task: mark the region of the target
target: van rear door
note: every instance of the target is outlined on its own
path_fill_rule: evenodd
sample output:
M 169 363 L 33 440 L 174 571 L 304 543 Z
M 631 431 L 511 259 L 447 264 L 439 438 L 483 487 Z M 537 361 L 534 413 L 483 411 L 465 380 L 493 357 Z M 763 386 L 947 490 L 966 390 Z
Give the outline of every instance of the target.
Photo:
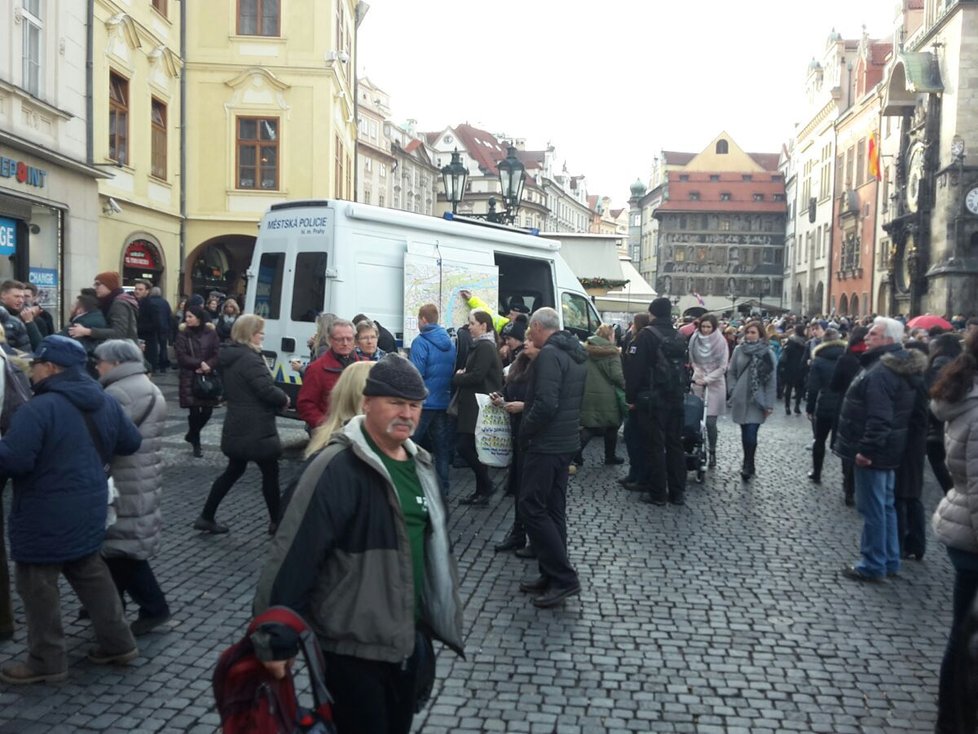
M 468 308 L 458 295 L 461 290 L 469 290 L 490 305 L 494 310 L 498 307 L 499 285 L 499 274 L 492 249 L 488 247 L 484 250 L 465 250 L 438 243 L 408 242 L 404 265 L 404 347 L 408 348 L 418 333 L 417 315 L 420 307 L 428 303 L 438 306 L 441 324 L 446 327 L 459 327 L 467 323 Z

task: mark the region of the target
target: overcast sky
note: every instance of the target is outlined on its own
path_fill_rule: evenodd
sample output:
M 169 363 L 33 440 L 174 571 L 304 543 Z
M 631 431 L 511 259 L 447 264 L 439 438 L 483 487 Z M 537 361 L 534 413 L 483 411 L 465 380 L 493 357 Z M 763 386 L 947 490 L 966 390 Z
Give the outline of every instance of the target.
M 661 150 L 699 152 L 723 129 L 748 152 L 778 152 L 804 114 L 802 97 L 808 63 L 814 55 L 820 58 L 833 27 L 847 38 L 859 38 L 864 24 L 871 37 L 890 40 L 898 0 L 822 0 L 806 4 L 785 0 L 687 0 L 609 0 L 581 3 L 558 0 L 368 0 L 370 7 L 359 34 L 359 72 L 391 95 L 392 115 L 398 123 L 413 117 L 424 132 L 466 122 L 493 132 L 526 139 L 530 149 L 552 143 L 572 174 L 585 174 L 590 194 L 609 195 L 618 207 L 626 203 L 629 185 L 638 177 L 647 182 L 653 157 Z

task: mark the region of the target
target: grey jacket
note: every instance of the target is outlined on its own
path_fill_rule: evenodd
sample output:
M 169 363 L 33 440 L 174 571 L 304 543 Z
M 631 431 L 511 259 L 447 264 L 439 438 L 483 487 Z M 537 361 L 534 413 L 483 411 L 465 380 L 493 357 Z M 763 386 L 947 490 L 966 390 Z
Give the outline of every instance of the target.
M 937 420 L 946 421 L 945 434 L 946 463 L 953 480 L 953 486 L 940 502 L 933 516 L 932 525 L 938 540 L 948 546 L 978 554 L 978 380 L 975 385 L 962 401 L 951 404 L 935 400 L 931 402 L 931 409 Z
M 100 379 L 105 391 L 119 402 L 124 412 L 137 426 L 143 439 L 140 449 L 133 455 L 115 457 L 112 463 L 112 476 L 119 495 L 115 503 L 117 521 L 107 529 L 102 551 L 103 556 L 120 556 L 140 560 L 152 558 L 159 550 L 162 525 L 162 516 L 160 507 L 163 469 L 162 441 L 167 411 L 166 402 L 161 392 L 148 378 L 142 363 L 122 363 Z
M 764 410 L 773 408 L 776 396 L 775 359 L 772 351 L 768 347 L 763 353 L 763 358 L 769 360 L 772 368 L 767 380 L 763 383 L 755 399 L 752 399 L 750 392 L 750 367 L 751 357 L 745 352 L 746 346 L 742 344 L 735 348 L 730 360 L 727 384 L 731 386 L 728 405 L 732 422 L 739 424 L 763 424 L 766 417 Z
M 261 574 L 254 603 L 254 615 L 274 605 L 285 605 L 307 618 L 325 651 L 371 660 L 400 663 L 410 656 L 415 644 L 415 597 L 410 544 L 398 494 L 383 464 L 362 435 L 363 415 L 353 418 L 304 469 L 281 520 L 269 560 Z M 418 622 L 458 653 L 462 653 L 462 611 L 457 570 L 448 539 L 445 510 L 430 455 L 408 439 L 403 446 L 415 460 L 429 515 L 429 527 L 425 539 L 425 574 Z

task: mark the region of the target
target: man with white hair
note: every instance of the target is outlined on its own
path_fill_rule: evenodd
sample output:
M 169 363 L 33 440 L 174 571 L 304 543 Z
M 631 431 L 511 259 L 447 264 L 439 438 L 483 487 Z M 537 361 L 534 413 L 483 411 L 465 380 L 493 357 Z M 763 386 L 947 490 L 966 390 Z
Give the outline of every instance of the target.
M 915 396 L 915 385 L 926 370 L 927 358 L 917 350 L 905 350 L 902 344 L 904 325 L 895 319 L 876 317 L 866 339 L 868 349 L 860 358 L 862 368 L 846 392 L 839 419 L 835 451 L 842 459 L 853 462 L 856 506 L 864 521 L 860 550 L 862 558 L 857 564 L 844 568 L 841 573 L 846 578 L 857 581 L 876 582 L 897 574 L 900 568 L 900 555 L 894 499 L 895 471 L 900 465 L 907 440 L 907 432 Z

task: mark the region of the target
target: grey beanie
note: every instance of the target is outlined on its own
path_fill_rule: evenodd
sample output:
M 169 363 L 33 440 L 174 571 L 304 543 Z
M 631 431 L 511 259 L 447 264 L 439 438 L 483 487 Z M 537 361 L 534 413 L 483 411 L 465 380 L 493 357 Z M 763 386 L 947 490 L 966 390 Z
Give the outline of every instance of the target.
M 391 353 L 386 355 L 381 359 L 370 369 L 363 392 L 363 396 L 392 396 L 414 401 L 424 400 L 428 395 L 428 391 L 418 370 L 411 362 L 398 354 Z

